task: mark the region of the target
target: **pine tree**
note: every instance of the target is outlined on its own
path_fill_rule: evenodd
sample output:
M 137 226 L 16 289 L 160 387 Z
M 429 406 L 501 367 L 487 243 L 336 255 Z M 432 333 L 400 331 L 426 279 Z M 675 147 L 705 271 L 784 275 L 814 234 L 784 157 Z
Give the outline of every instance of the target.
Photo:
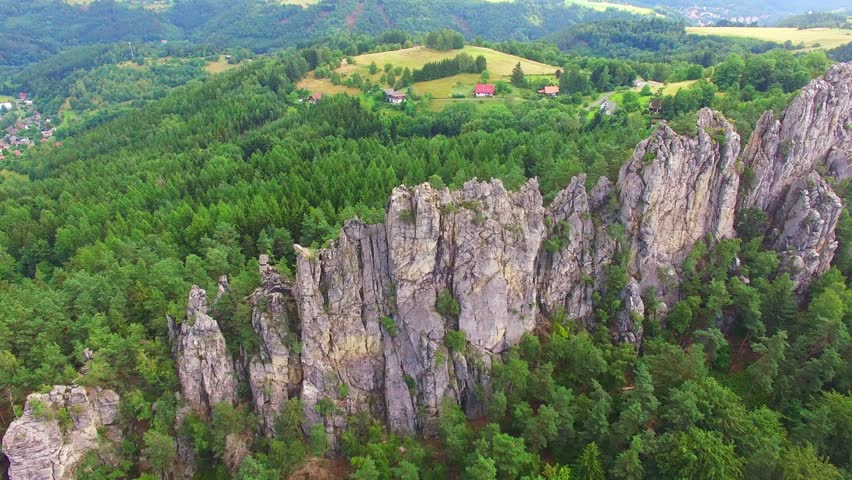
M 601 462 L 599 449 L 596 443 L 589 443 L 583 450 L 578 460 L 576 472 L 577 471 L 577 480 L 605 480 L 605 476 Z
M 640 457 L 642 450 L 641 436 L 637 435 L 632 438 L 630 443 L 630 447 L 626 450 L 618 454 L 610 474 L 615 478 L 625 480 L 641 480 L 644 475 L 644 469 Z
M 515 86 L 520 88 L 525 86 L 525 75 L 522 69 L 520 62 L 518 62 L 512 71 L 511 76 L 511 83 Z
M 413 79 L 412 74 L 409 68 L 406 67 L 403 71 L 403 73 L 400 79 L 403 88 L 409 86 L 413 83 Z

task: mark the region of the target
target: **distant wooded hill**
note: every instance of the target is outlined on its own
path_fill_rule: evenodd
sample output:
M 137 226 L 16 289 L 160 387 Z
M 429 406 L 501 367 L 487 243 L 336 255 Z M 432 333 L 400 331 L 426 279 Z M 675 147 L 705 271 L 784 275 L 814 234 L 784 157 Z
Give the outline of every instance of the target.
M 537 38 L 579 22 L 597 21 L 606 18 L 628 18 L 632 14 L 613 10 L 603 12 L 555 0 L 490 3 L 484 0 L 442 0 L 432 1 L 406 0 L 388 1 L 324 0 L 312 5 L 303 6 L 258 0 L 178 0 L 169 8 L 152 9 L 135 7 L 130 3 L 104 0 L 72 5 L 60 0 L 0 0 L 0 65 L 25 65 L 57 53 L 70 46 L 127 41 L 185 40 L 232 48 L 244 48 L 260 52 L 300 45 L 317 38 L 353 34 L 375 35 L 394 28 L 416 33 L 448 28 L 459 31 L 469 38 L 480 36 L 488 40 L 524 40 Z

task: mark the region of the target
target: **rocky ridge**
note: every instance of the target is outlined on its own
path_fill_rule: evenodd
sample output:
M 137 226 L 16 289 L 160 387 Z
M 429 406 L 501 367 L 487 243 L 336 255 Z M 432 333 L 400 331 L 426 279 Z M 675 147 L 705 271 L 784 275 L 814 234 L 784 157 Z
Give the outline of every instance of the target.
M 764 211 L 768 217 L 767 239 L 775 249 L 782 253 L 799 290 L 803 290 L 810 279 L 826 270 L 829 266 L 837 246 L 834 233 L 842 210 L 842 202 L 825 179 L 825 174 L 841 179 L 849 177 L 852 160 L 852 63 L 834 65 L 824 76 L 809 83 L 778 118 L 770 111 L 762 116 L 743 154 L 744 163 L 753 172 L 753 180 L 744 189 L 740 208 L 755 208 Z
M 828 268 L 837 244 L 834 233 L 843 204 L 824 175 L 847 176 L 852 148 L 852 64 L 835 66 L 826 76 L 811 83 L 778 119 L 767 112 L 742 153 L 738 134 L 721 115 L 706 108 L 698 113 L 695 135 L 682 135 L 663 124 L 638 145 L 614 184 L 602 177 L 590 191 L 584 174 L 577 177 L 545 208 L 535 178 L 515 191 L 508 191 L 499 180 L 467 182 L 460 190 L 436 189 L 427 184 L 393 189 L 383 224 L 369 225 L 356 219 L 346 222 L 336 240 L 320 251 L 297 246 L 297 272 L 293 284 L 277 273 L 267 257 L 260 257 L 261 286 L 246 300 L 252 307 L 252 324 L 259 338 L 259 349 L 231 358 L 215 319 L 208 314 L 206 293 L 196 286 L 190 291 L 186 322 L 170 324 L 185 408 L 182 414 L 208 415 L 215 402 L 235 402 L 237 379 L 247 380 L 264 433 L 270 436 L 284 400 L 300 395 L 310 424 L 323 424 L 332 445 L 350 414 L 365 410 L 397 432 L 433 434 L 439 405 L 447 400 L 459 403 L 472 418 L 482 415 L 491 362 L 531 331 L 562 313 L 591 328 L 596 325 L 596 293 L 621 301 L 608 326 L 614 341 L 642 343 L 643 294 L 652 288 L 667 305 L 680 299 L 681 263 L 699 240 L 734 237 L 736 215 L 746 209 L 762 210 L 767 216 L 766 243 L 782 253 L 800 289 Z M 220 279 L 217 299 L 228 292 L 227 279 Z M 192 455 L 185 444 L 181 458 Z
M 344 428 L 347 415 L 363 410 L 386 421 L 393 431 L 431 433 L 440 403 L 448 398 L 462 405 L 471 417 L 482 415 L 482 392 L 488 390 L 490 362 L 549 317 L 562 312 L 592 328 L 595 323 L 594 293 L 606 293 L 608 275 L 626 275 L 620 291 L 610 292 L 622 304 L 609 327 L 614 340 L 637 343 L 642 340 L 643 293 L 651 287 L 668 305 L 678 300 L 682 262 L 698 241 L 734 237 L 737 208 L 758 208 L 767 212 L 772 230 L 786 233 L 770 237 L 769 243 L 785 253 L 805 246 L 821 253 L 821 259 L 799 276 L 801 283 L 826 270 L 830 260 L 840 202 L 817 170 L 831 162 L 837 171 L 836 152 L 849 150 L 847 112 L 829 113 L 849 105 L 851 69 L 849 65 L 836 68 L 806 88 L 776 125 L 767 114 L 741 157 L 740 136 L 722 115 L 707 108 L 698 112 L 695 135 L 682 135 L 663 124 L 637 147 L 613 184 L 603 178 L 589 191 L 581 174 L 545 208 L 534 178 L 512 193 L 497 180 L 469 182 L 456 192 L 424 185 L 396 188 L 390 196 L 383 225 L 368 225 L 356 219 L 346 223 L 337 239 L 320 251 L 297 246 L 297 274 L 292 287 L 276 274 L 266 258 L 261 258 L 263 285 L 248 300 L 255 306 L 253 322 L 261 340 L 261 351 L 248 368 L 257 411 L 268 427 L 284 397 L 299 394 L 310 423 L 323 422 L 331 440 Z M 819 147 L 823 154 L 760 155 L 756 152 L 776 152 L 768 127 L 785 133 L 776 138 L 830 139 Z M 282 338 L 300 329 L 301 354 L 291 353 Z M 745 165 L 753 168 L 758 183 L 746 192 L 740 187 Z M 797 112 L 813 112 L 821 102 L 823 115 L 805 123 Z M 815 213 L 828 220 L 816 223 L 803 217 Z M 464 333 L 464 347 L 446 338 L 460 338 L 456 331 Z M 291 300 L 296 312 L 287 312 L 279 306 Z M 273 313 L 259 312 L 260 299 Z M 823 128 L 833 131 L 822 136 L 816 130 Z

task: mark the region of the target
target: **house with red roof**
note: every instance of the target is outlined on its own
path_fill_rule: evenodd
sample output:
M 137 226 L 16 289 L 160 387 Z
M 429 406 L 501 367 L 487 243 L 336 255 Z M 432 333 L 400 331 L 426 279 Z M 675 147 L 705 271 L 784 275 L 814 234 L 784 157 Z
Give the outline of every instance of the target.
M 495 93 L 495 84 L 476 84 L 475 86 L 474 93 L 476 97 L 493 97 Z
M 561 89 L 557 86 L 546 86 L 539 90 L 538 89 L 538 93 L 547 96 L 551 97 L 555 97 L 559 94 L 560 90 Z

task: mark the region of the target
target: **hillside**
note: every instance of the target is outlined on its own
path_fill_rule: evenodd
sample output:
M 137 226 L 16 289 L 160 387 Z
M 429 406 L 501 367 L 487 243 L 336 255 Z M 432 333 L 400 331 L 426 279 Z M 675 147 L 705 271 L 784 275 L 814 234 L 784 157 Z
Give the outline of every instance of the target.
M 440 51 L 418 46 L 406 49 L 360 55 L 353 58 L 354 64 L 345 63 L 335 70 L 344 79 L 356 74 L 375 83 L 379 83 L 380 78 L 384 75 L 384 66 L 388 64 L 393 66 L 412 70 L 420 68 L 426 63 L 452 58 L 461 53 L 465 53 L 475 57 L 481 55 L 486 58 L 488 71 L 491 75 L 491 82 L 508 79 L 513 69 L 519 62 L 525 74 L 532 76 L 551 76 L 560 68 L 513 55 L 482 47 L 468 45 L 461 49 Z M 413 83 L 412 88 L 416 94 L 430 94 L 437 99 L 449 99 L 454 92 L 472 93 L 473 85 L 479 82 L 479 74 L 460 74 L 436 80 Z M 312 71 L 306 78 L 298 83 L 298 87 L 306 89 L 313 93 L 321 92 L 326 94 L 347 92 L 353 95 L 359 93 L 358 89 L 333 84 L 329 78 L 316 79 Z M 379 69 L 377 73 L 371 74 L 368 67 L 374 63 Z M 446 107 L 446 101 L 439 104 Z
M 325 0 L 318 2 L 282 2 L 262 0 L 186 0 L 175 3 L 149 1 L 141 2 L 146 8 L 137 8 L 141 1 L 67 3 L 63 0 L 4 0 L 0 5 L 0 65 L 22 65 L 45 58 L 73 46 L 122 41 L 187 40 L 196 45 L 204 44 L 219 48 L 245 48 L 259 53 L 329 37 L 345 37 L 355 34 L 377 35 L 389 29 L 400 29 L 417 34 L 443 28 L 458 29 L 470 40 L 479 36 L 491 40 L 539 38 L 577 22 L 630 17 L 632 13 L 616 10 L 603 11 L 559 2 L 488 2 L 484 0 L 439 0 L 427 2 L 416 0 L 383 1 Z

